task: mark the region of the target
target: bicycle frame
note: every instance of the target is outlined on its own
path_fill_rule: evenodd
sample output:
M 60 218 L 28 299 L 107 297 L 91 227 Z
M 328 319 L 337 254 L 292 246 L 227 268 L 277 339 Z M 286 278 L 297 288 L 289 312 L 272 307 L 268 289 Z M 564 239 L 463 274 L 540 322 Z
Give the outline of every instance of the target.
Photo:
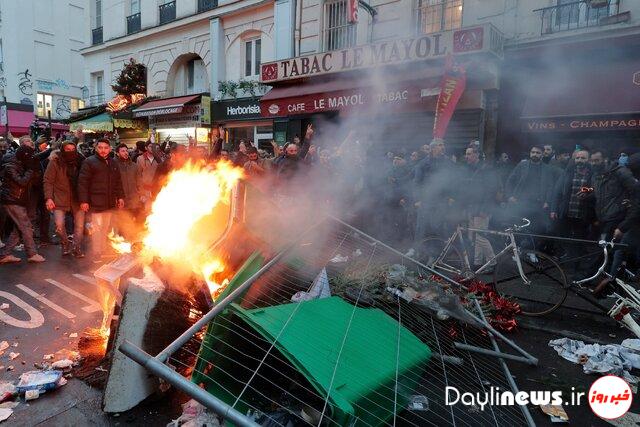
M 494 263 L 510 252 L 512 252 L 514 261 L 515 262 L 519 273 L 525 285 L 530 285 L 531 283 L 525 275 L 520 260 L 518 247 L 516 243 L 514 234 L 511 232 L 504 232 L 464 227 L 458 226 L 453 234 L 448 239 L 442 251 L 433 263 L 433 268 L 439 268 L 457 274 L 462 275 L 466 272 L 471 273 L 471 277 L 475 277 L 485 271 Z M 496 235 L 509 238 L 509 244 L 493 257 L 475 271 L 471 267 L 467 247 L 464 240 L 463 233 L 468 231 L 490 235 Z M 456 240 L 459 240 L 462 247 L 462 256 L 465 270 L 464 272 L 444 262 L 446 256 Z

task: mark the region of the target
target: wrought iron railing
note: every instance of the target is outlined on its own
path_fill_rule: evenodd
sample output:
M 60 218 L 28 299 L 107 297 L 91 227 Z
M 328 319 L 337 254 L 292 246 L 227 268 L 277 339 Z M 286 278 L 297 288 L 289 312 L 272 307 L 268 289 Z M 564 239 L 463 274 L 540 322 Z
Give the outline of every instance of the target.
M 462 23 L 463 0 L 447 0 L 435 3 L 431 0 L 418 0 L 416 4 L 416 24 L 418 34 L 427 34 L 460 28 Z
M 350 47 L 356 45 L 356 25 L 347 21 L 347 11 L 348 5 L 346 0 L 329 0 L 324 3 L 324 20 L 323 41 L 324 51 L 330 51 Z
M 137 32 L 141 30 L 141 13 L 137 13 L 126 17 L 127 25 L 127 34 L 131 34 Z
M 159 23 L 164 24 L 172 21 L 176 19 L 176 1 L 169 2 L 159 5 Z
M 602 25 L 606 18 L 619 13 L 620 0 L 581 0 L 533 10 L 541 13 L 541 35 L 549 34 L 577 29 Z
M 105 95 L 103 94 L 98 94 L 94 95 L 90 95 L 88 102 L 88 106 L 97 106 L 103 104 L 105 101 Z
M 97 27 L 99 28 L 92 29 L 92 45 L 100 44 L 103 43 L 103 27 Z
M 198 5 L 197 12 L 199 13 L 207 11 L 217 7 L 217 0 L 198 0 Z

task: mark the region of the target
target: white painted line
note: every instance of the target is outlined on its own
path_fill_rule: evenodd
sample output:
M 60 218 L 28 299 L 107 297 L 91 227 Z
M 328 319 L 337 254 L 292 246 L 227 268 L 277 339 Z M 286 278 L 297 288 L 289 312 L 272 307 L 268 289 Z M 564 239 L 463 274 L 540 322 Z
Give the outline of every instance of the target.
M 48 306 L 59 313 L 70 319 L 77 317 L 72 313 L 59 306 L 50 300 L 34 291 L 26 286 L 18 283 L 17 287 L 35 299 Z
M 5 291 L 0 291 L 0 297 L 4 297 L 25 311 L 29 315 L 30 319 L 29 321 L 19 320 L 5 313 L 4 311 L 0 310 L 0 321 L 15 327 L 31 329 L 42 326 L 45 320 L 43 314 L 38 310 L 21 299 L 17 296 Z
M 97 282 L 94 277 L 88 276 L 81 274 L 73 274 L 73 276 L 85 282 L 99 287 L 98 283 Z
M 99 303 L 89 298 L 61 283 L 53 279 L 44 279 L 49 283 L 80 299 L 85 302 L 89 304 L 89 305 L 82 308 L 82 310 L 88 313 L 92 313 L 98 311 L 102 311 L 101 307 Z

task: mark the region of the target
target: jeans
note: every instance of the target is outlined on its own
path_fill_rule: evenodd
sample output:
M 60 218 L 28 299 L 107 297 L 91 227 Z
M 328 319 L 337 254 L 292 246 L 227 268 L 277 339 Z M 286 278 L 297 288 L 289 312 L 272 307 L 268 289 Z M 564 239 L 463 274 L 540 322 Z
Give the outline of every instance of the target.
M 111 223 L 112 215 L 112 211 L 104 211 L 102 212 L 92 212 L 91 217 L 91 221 L 93 232 L 91 235 L 91 246 L 92 256 L 101 256 L 103 253 Z
M 626 232 L 621 239 L 620 243 L 629 245 L 625 247 L 620 247 L 615 250 L 613 257 L 613 261 L 611 265 L 609 273 L 614 277 L 616 277 L 624 261 L 628 259 L 628 257 L 636 255 L 640 242 L 640 229 L 631 229 Z
M 74 245 L 79 251 L 81 248 L 84 230 L 85 216 L 85 212 L 78 207 L 72 207 L 73 223 L 73 231 Z M 68 245 L 68 236 L 65 224 L 65 218 L 67 214 L 67 211 L 59 209 L 55 209 L 53 213 L 56 231 L 61 240 L 62 245 Z
M 11 254 L 11 252 L 18 244 L 21 236 L 25 247 L 25 251 L 29 258 L 37 253 L 36 245 L 34 241 L 32 225 L 28 215 L 27 208 L 22 206 L 9 204 L 4 206 L 5 212 L 14 222 L 14 226 L 5 244 L 5 247 L 0 250 L 0 256 L 4 257 L 5 256 Z
M 473 262 L 476 265 L 482 265 L 495 257 L 495 253 L 489 240 L 483 234 L 475 232 L 469 232 L 469 238 L 472 240 L 474 253 Z M 490 216 L 485 216 L 469 215 L 469 227 L 472 228 L 486 230 L 489 228 Z M 493 260 L 491 266 L 495 265 L 497 261 Z

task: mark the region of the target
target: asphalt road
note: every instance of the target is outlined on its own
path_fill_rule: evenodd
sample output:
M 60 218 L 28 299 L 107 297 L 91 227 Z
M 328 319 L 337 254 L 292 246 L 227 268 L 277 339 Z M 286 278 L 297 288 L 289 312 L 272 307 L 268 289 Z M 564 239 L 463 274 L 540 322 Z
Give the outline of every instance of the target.
M 101 319 L 98 287 L 93 283 L 92 274 L 101 264 L 89 259 L 61 258 L 58 245 L 41 249 L 48 262 L 41 264 L 0 265 L 0 305 L 7 303 L 10 308 L 0 309 L 0 341 L 6 340 L 13 346 L 0 357 L 0 380 L 16 380 L 22 372 L 34 369 L 32 364 L 42 362 L 43 356 L 65 349 L 76 349 L 78 338 L 69 338 L 72 333 L 80 334 L 87 327 L 97 327 Z M 567 390 L 574 386 L 576 390 L 586 391 L 599 376 L 583 374 L 581 366 L 573 364 L 559 357 L 548 345 L 549 340 L 562 337 L 565 330 L 590 337 L 605 343 L 618 343 L 631 335 L 609 319 L 592 312 L 563 309 L 541 319 L 523 318 L 520 329 L 508 336 L 540 360 L 539 366 L 533 367 L 516 362 L 507 362 L 521 390 Z M 21 403 L 6 425 L 71 425 L 82 420 L 91 425 L 165 425 L 180 415 L 180 404 L 187 398 L 175 391 L 158 400 L 149 400 L 133 410 L 115 417 L 105 415 L 100 411 L 101 392 L 73 378 L 67 385 L 28 404 Z M 584 401 L 581 406 L 566 407 L 572 425 L 610 425 L 593 414 Z M 552 426 L 548 416 L 532 406 L 531 411 L 537 425 Z M 640 403 L 636 399 L 631 412 L 640 413 Z M 21 353 L 13 361 L 8 359 L 9 352 Z M 11 371 L 5 371 L 9 365 L 15 368 Z M 572 297 L 568 305 L 576 302 Z

